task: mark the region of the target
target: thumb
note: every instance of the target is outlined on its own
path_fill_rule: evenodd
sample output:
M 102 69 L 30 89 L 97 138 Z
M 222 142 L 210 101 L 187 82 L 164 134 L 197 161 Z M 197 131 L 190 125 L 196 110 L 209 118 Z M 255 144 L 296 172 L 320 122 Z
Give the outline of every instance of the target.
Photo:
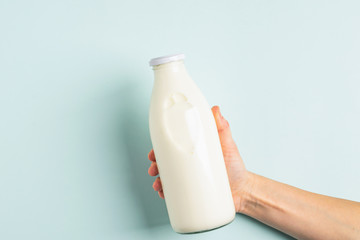
M 226 149 L 231 149 L 235 148 L 236 150 L 236 145 L 232 137 L 232 136 L 229 124 L 228 122 L 221 114 L 219 106 L 215 106 L 210 110 L 212 110 L 216 123 L 217 128 L 220 140 L 223 150 Z

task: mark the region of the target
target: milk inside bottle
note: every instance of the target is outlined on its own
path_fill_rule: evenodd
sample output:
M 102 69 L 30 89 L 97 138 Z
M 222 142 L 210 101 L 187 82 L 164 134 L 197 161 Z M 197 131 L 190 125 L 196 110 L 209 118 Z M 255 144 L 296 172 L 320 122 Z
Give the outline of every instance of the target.
M 149 116 L 149 125 L 151 138 L 165 197 L 166 204 L 172 228 L 179 233 L 189 233 L 210 230 L 230 223 L 235 218 L 235 210 L 219 138 L 214 118 L 209 105 L 197 86 L 188 74 L 183 61 L 184 55 L 178 54 L 151 59 L 150 64 L 154 71 L 154 84 L 151 98 Z

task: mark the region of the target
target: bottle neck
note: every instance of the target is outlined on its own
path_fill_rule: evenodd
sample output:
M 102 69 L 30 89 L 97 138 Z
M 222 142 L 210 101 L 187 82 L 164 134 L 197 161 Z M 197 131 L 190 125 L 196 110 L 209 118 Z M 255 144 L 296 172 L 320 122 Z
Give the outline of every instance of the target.
M 184 77 L 188 77 L 188 74 L 185 66 L 183 61 L 181 60 L 177 61 L 176 61 L 158 65 L 154 66 L 153 65 L 154 75 L 155 79 L 161 79 L 165 78 L 166 79 L 170 78 L 183 76 Z

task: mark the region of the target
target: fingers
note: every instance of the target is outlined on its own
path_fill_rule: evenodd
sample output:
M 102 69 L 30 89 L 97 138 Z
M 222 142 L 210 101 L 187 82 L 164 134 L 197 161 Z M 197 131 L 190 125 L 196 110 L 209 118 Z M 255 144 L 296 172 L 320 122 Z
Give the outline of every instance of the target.
M 163 190 L 162 190 L 158 192 L 159 197 L 163 199 L 165 198 L 164 195 Z
M 215 119 L 217 128 L 222 145 L 225 144 L 232 144 L 233 142 L 231 132 L 228 121 L 222 116 L 220 110 L 219 106 L 215 106 L 211 108 Z
M 163 191 L 160 177 L 157 177 L 153 184 L 153 189 L 158 192 L 159 197 L 163 198 L 164 200 L 164 193 Z
M 154 191 L 157 191 L 160 198 L 164 199 L 164 197 L 165 199 L 164 194 L 161 181 L 160 177 L 157 177 L 153 184 L 153 187 Z
M 162 186 L 160 177 L 157 177 L 153 184 L 153 188 L 155 191 L 159 191 L 162 190 Z
M 155 156 L 153 149 L 149 152 L 148 157 L 148 159 L 152 162 L 148 170 L 148 174 L 151 176 L 157 176 L 159 173 L 156 161 Z
M 221 115 L 220 108 L 219 106 L 213 106 L 211 110 L 212 110 L 216 123 L 218 131 L 221 132 L 229 128 L 229 124 L 225 118 Z
M 148 170 L 148 174 L 151 176 L 157 176 L 159 173 L 158 169 L 157 164 L 156 162 L 152 162 Z
M 157 177 L 153 184 L 153 189 L 158 192 L 159 197 L 163 199 L 164 199 L 164 193 L 162 187 L 162 185 L 160 177 Z
M 153 162 L 155 162 L 156 161 L 155 156 L 153 148 L 149 153 L 148 155 L 148 159 Z
M 156 161 L 155 155 L 153 149 L 149 152 L 148 157 L 148 159 L 152 162 L 148 170 L 148 174 L 151 176 L 157 176 L 159 173 Z M 157 191 L 160 198 L 164 199 L 164 193 L 163 191 L 161 182 L 160 177 L 157 177 L 153 184 L 153 187 L 155 191 Z

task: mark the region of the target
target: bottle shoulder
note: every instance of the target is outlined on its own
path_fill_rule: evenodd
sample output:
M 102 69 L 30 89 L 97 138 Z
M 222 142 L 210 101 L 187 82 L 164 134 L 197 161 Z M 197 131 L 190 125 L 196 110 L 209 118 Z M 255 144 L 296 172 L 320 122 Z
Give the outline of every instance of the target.
M 171 103 L 182 100 L 185 101 L 190 102 L 194 105 L 200 104 L 206 100 L 200 89 L 198 87 L 192 80 L 185 83 L 180 81 L 176 81 L 170 82 L 161 83 L 155 82 L 153 88 L 150 103 L 151 101 L 151 106 L 165 108 L 170 107 Z

